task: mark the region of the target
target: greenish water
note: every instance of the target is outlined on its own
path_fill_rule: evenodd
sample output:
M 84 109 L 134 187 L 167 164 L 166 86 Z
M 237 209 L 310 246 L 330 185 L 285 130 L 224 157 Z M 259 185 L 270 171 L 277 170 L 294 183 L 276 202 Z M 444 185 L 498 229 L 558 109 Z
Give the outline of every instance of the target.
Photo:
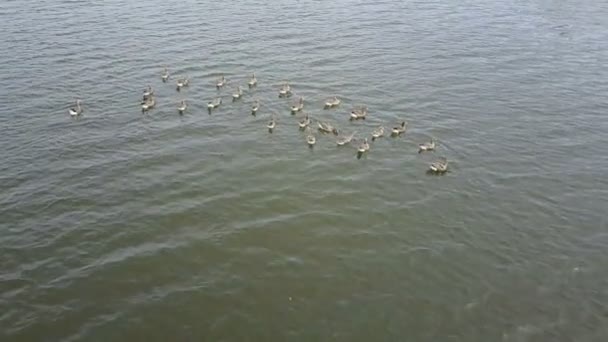
M 608 220 L 607 136 L 608 128 L 608 3 L 601 1 L 493 0 L 419 1 L 246 1 L 234 2 L 141 0 L 137 2 L 29 1 L 16 0 L 0 3 L 0 192 L 0 341 L 605 341 L 608 337 Z M 380 138 L 360 160 L 352 146 L 337 147 L 334 137 L 318 134 L 316 147 L 309 149 L 288 107 L 300 95 L 306 98 L 306 113 L 363 137 L 379 125 L 391 127 L 403 119 L 409 122 L 408 132 L 399 138 Z M 260 85 L 235 104 L 229 101 L 233 86 L 255 71 Z M 142 116 L 139 104 L 143 88 L 150 83 L 156 90 L 157 108 Z M 428 164 L 442 155 L 450 159 L 450 172 L 442 176 L 427 175 Z M 367 104 L 370 114 L 366 121 L 348 122 L 348 112 L 357 104 Z M 75 98 L 83 99 L 84 116 L 74 120 L 66 113 Z M 282 81 L 290 80 L 296 96 L 288 100 L 276 97 Z M 439 140 L 436 152 L 417 154 L 417 145 L 433 137 Z M 205 103 L 219 94 L 225 99 L 222 107 L 209 116 Z M 339 109 L 322 110 L 323 101 L 334 94 L 343 100 Z M 190 75 L 191 87 L 175 92 L 176 76 Z M 213 83 L 221 72 L 232 82 L 219 93 Z M 277 115 L 278 126 L 271 135 L 265 127 L 273 112 Z M 191 105 L 182 117 L 175 110 L 182 97 Z M 166 64 L 174 77 L 165 85 L 159 77 Z M 258 116 L 249 115 L 254 97 L 262 101 Z

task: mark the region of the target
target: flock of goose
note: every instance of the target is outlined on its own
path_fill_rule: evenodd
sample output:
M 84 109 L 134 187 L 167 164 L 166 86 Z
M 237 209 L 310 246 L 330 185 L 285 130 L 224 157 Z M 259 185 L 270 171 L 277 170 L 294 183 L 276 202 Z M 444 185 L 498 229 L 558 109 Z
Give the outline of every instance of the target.
M 332 134 L 337 136 L 336 142 L 338 146 L 343 146 L 356 141 L 355 132 L 348 135 L 341 135 L 339 130 L 329 122 L 317 121 L 317 130 L 323 134 Z M 298 121 L 299 129 L 306 132 L 306 142 L 311 149 L 316 143 L 316 137 L 311 127 L 312 121 L 308 114 L 304 114 L 303 118 Z M 142 114 L 152 110 L 156 105 L 156 101 L 154 91 L 150 85 L 143 92 L 141 106 Z M 448 161 L 444 156 L 429 164 L 429 172 L 442 174 L 448 171 Z M 364 106 L 357 106 L 350 111 L 349 120 L 365 120 L 368 114 L 368 108 Z M 370 143 L 367 136 L 356 146 L 358 159 L 370 150 Z M 286 82 L 280 86 L 278 93 L 280 98 L 289 98 L 294 94 L 290 84 Z M 397 137 L 405 133 L 407 129 L 407 122 L 403 121 L 391 129 L 390 136 Z M 436 147 L 436 141 L 432 138 L 429 142 L 418 144 L 418 153 L 434 151 Z M 340 106 L 341 101 L 336 95 L 324 101 L 323 109 L 332 109 Z M 292 116 L 303 111 L 304 107 L 304 98 L 300 97 L 290 107 Z M 222 105 L 222 97 L 217 97 L 206 103 L 209 114 Z M 385 126 L 379 126 L 371 132 L 371 142 L 385 136 Z M 75 107 L 69 109 L 69 114 L 73 117 L 78 117 L 82 115 L 83 111 L 80 100 L 76 100 Z M 190 79 L 186 77 L 176 79 L 176 89 L 179 93 L 181 89 L 189 86 Z M 233 103 L 243 98 L 243 89 L 238 85 L 232 95 Z M 227 85 L 228 81 L 223 75 L 216 80 L 216 87 L 219 91 Z M 277 127 L 277 119 L 274 113 L 267 125 L 270 134 Z M 181 100 L 177 108 L 178 114 L 183 114 L 188 108 L 187 100 Z M 258 84 L 256 76 L 252 74 L 247 82 L 248 89 L 256 88 Z M 258 99 L 254 99 L 251 108 L 251 114 L 255 116 L 260 108 L 260 103 Z M 165 84 L 170 78 L 169 70 L 165 67 L 161 74 L 161 79 Z

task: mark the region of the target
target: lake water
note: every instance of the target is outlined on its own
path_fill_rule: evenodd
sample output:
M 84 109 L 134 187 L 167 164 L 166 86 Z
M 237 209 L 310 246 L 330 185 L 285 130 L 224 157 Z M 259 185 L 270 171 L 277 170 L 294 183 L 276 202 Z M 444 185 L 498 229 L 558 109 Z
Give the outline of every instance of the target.
M 304 0 L 264 1 L 43 1 L 5 0 L 0 5 L 0 332 L 2 341 L 604 341 L 608 340 L 608 176 L 608 2 L 587 0 L 321 1 Z M 362 138 L 380 124 L 389 128 L 406 119 L 409 124 L 406 135 L 378 139 L 360 160 L 352 146 L 337 147 L 333 136 L 318 134 L 315 148 L 309 149 L 288 107 L 299 96 L 305 96 L 305 112 Z M 260 86 L 245 93 L 241 102 L 230 103 L 230 93 L 254 71 Z M 156 91 L 157 107 L 147 114 L 140 112 L 141 93 L 149 83 Z M 426 174 L 429 163 L 445 155 L 451 171 L 442 176 Z M 348 112 L 359 103 L 370 107 L 367 121 L 348 122 Z M 435 152 L 417 154 L 417 145 L 434 137 L 439 142 Z M 83 117 L 73 120 L 67 111 L 77 97 L 83 100 Z M 287 79 L 295 90 L 292 99 L 278 99 L 279 85 Z M 343 100 L 339 109 L 322 110 L 323 100 L 335 94 Z M 219 94 L 225 103 L 209 116 L 205 103 Z M 191 86 L 177 93 L 174 82 L 179 74 L 191 77 Z M 230 81 L 228 88 L 217 91 L 213 82 L 223 72 Z M 182 117 L 175 110 L 182 97 L 191 105 Z M 273 112 L 278 125 L 271 135 L 265 127 Z M 165 85 L 159 78 L 165 64 L 173 76 Z M 254 97 L 262 103 L 257 117 L 249 114 Z

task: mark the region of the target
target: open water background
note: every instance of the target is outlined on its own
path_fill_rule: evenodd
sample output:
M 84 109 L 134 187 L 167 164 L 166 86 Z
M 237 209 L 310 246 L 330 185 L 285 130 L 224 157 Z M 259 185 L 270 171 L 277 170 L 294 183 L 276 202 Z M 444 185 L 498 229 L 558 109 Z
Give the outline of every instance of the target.
M 4 0 L 0 6 L 0 340 L 15 341 L 606 341 L 608 337 L 608 176 L 608 2 L 586 0 L 302 1 L 46 1 Z M 405 136 L 375 141 L 368 155 L 358 160 L 352 147 L 337 148 L 333 137 L 319 135 L 315 149 L 309 149 L 287 106 L 299 95 L 306 97 L 306 112 L 361 137 L 380 124 L 391 127 L 403 119 L 410 123 Z M 260 85 L 240 102 L 228 102 L 233 87 L 255 71 Z M 232 83 L 221 93 L 225 105 L 208 116 L 205 102 L 218 95 L 213 81 L 223 72 Z M 158 108 L 142 116 L 138 105 L 143 88 L 149 84 L 156 89 Z M 451 171 L 442 177 L 425 174 L 428 164 L 441 155 L 449 158 Z M 365 122 L 347 122 L 347 112 L 356 104 L 367 104 L 371 115 Z M 435 153 L 416 154 L 417 144 L 434 137 L 440 142 Z M 276 97 L 279 84 L 289 79 L 296 94 L 290 101 Z M 76 98 L 83 99 L 84 115 L 75 121 L 66 112 Z M 335 94 L 344 100 L 339 109 L 321 110 L 323 99 Z M 177 75 L 191 76 L 191 86 L 179 93 L 174 90 Z M 166 85 L 159 80 L 163 65 L 168 65 L 174 77 Z M 189 110 L 180 117 L 175 108 L 182 97 L 189 101 Z M 257 118 L 248 113 L 254 97 L 263 103 Z M 273 112 L 279 124 L 272 135 L 264 127 Z

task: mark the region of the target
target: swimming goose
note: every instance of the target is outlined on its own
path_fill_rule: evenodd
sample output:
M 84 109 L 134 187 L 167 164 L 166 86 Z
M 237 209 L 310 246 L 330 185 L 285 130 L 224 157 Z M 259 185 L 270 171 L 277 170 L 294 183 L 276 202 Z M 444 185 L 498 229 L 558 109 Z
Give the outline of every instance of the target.
M 147 100 L 150 97 L 154 95 L 154 91 L 150 85 L 148 85 L 146 89 L 143 92 L 143 101 Z
M 148 111 L 149 110 L 155 107 L 156 102 L 154 96 L 150 96 L 147 100 L 146 99 L 142 105 L 142 112 Z
M 306 140 L 308 145 L 312 148 L 312 147 L 316 142 L 316 138 L 310 129 L 310 128 L 307 129 L 307 133 Z
M 232 96 L 233 101 L 235 101 L 241 98 L 243 93 L 241 87 L 239 86 L 237 86 L 236 91 Z
M 216 88 L 219 89 L 225 86 L 227 82 L 223 74 L 218 78 L 218 79 L 216 83 Z
M 223 98 L 219 97 L 208 102 L 207 106 L 209 111 L 210 113 L 211 111 L 212 110 L 218 108 L 222 103 L 222 99 Z
M 255 116 L 259 108 L 259 100 L 256 99 L 253 104 L 251 108 L 251 114 Z
M 392 134 L 393 136 L 397 136 L 400 135 L 406 131 L 406 127 L 407 123 L 404 121 L 402 122 L 401 122 L 400 126 L 397 126 L 392 128 Z
M 177 109 L 178 109 L 179 114 L 183 114 L 183 113 L 187 108 L 187 104 L 185 100 L 181 100 L 181 102 Z
M 340 105 L 341 102 L 342 101 L 335 96 L 334 97 L 326 100 L 325 103 L 324 108 L 327 109 L 335 107 Z
M 333 133 L 334 135 L 338 135 L 338 130 L 330 124 L 326 122 L 323 122 L 319 121 L 318 123 L 318 127 L 319 131 L 326 133 Z
M 69 108 L 69 113 L 73 118 L 82 114 L 83 110 L 81 106 L 81 102 L 78 98 L 78 100 L 76 100 L 76 106 L 72 108 Z
M 309 126 L 311 121 L 308 114 L 306 114 L 304 118 L 300 122 L 299 120 L 298 124 L 301 130 Z
M 290 86 L 286 81 L 282 86 L 279 91 L 279 97 L 288 97 L 292 95 L 292 91 Z
M 357 120 L 361 119 L 365 120 L 365 119 L 367 115 L 368 111 L 366 106 L 358 106 L 360 107 L 356 107 L 351 111 L 350 116 L 350 120 Z
M 351 133 L 353 134 L 347 135 L 339 136 L 336 141 L 338 146 L 343 146 L 351 142 L 356 132 Z
M 365 138 L 363 142 L 358 146 L 358 151 L 360 154 L 363 153 L 368 152 L 370 148 L 370 146 L 367 140 L 367 138 Z
M 185 77 L 187 78 L 179 78 L 176 82 L 177 87 L 177 91 L 180 91 L 182 87 L 186 87 L 189 86 L 189 78 Z
M 167 79 L 168 81 L 170 75 L 167 67 L 165 67 L 161 75 L 161 78 L 163 82 L 167 82 Z
M 435 140 L 433 139 L 430 140 L 432 141 L 420 144 L 419 145 L 419 149 L 418 153 L 421 153 L 427 151 L 434 151 L 435 147 Z
M 294 103 L 291 107 L 291 113 L 294 114 L 302 110 L 304 106 L 304 102 L 303 97 L 300 97 L 298 102 Z
M 430 164 L 429 169 L 429 171 L 436 173 L 445 173 L 447 170 L 448 166 L 448 162 L 446 158 L 445 157 L 441 157 L 436 161 Z
M 248 86 L 249 88 L 256 87 L 257 85 L 257 79 L 255 75 L 255 73 L 252 73 L 250 80 L 248 82 Z
M 372 141 L 375 141 L 375 139 L 379 138 L 384 136 L 384 132 L 385 130 L 383 126 L 381 126 L 379 127 L 373 131 L 372 132 Z
M 272 133 L 273 130 L 276 126 L 276 121 L 274 115 L 273 115 L 271 119 L 267 125 L 267 127 L 270 133 Z

